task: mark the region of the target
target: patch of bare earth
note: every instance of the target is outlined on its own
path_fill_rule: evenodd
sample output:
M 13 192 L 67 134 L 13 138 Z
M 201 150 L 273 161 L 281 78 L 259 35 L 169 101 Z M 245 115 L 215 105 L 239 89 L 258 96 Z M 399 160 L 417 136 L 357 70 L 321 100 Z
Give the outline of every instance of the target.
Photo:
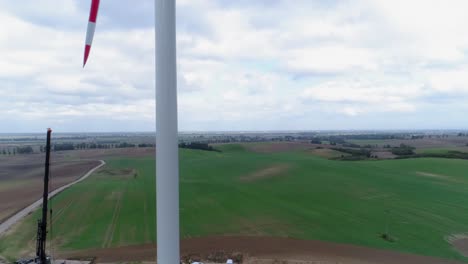
M 82 159 L 103 159 L 113 157 L 155 157 L 155 147 L 147 147 L 145 148 L 124 148 L 102 149 L 90 149 L 82 150 L 64 151 L 55 155 L 61 155 L 65 157 L 75 158 Z
M 457 251 L 461 254 L 466 257 L 468 257 L 468 234 L 455 234 L 448 237 L 447 236 L 447 241 L 452 244 Z
M 288 171 L 290 167 L 290 165 L 286 164 L 277 164 L 254 172 L 250 174 L 243 176 L 240 177 L 240 180 L 246 182 L 251 182 L 270 178 L 279 176 L 284 175 L 284 173 Z
M 42 180 L 44 172 L 45 153 L 39 154 L 17 155 L 0 159 L 0 186 L 0 222 L 32 203 L 41 197 L 42 191 Z M 51 178 L 49 190 L 52 191 L 83 176 L 85 173 L 99 164 L 98 160 L 111 157 L 148 157 L 155 156 L 155 148 L 117 148 L 113 149 L 95 149 L 64 151 L 53 152 L 51 155 Z M 136 177 L 139 172 L 129 169 L 124 169 L 117 172 L 111 172 L 120 174 L 120 177 Z
M 363 264 L 375 263 L 422 264 L 455 264 L 460 262 L 431 257 L 370 248 L 360 246 L 312 240 L 301 240 L 288 238 L 266 237 L 232 236 L 218 236 L 216 237 L 190 238 L 181 241 L 181 251 L 183 259 L 194 256 L 203 261 L 217 255 L 224 256 L 241 255 L 244 263 L 256 264 L 285 263 L 303 264 L 308 263 L 340 263 Z M 58 258 L 72 258 L 95 257 L 98 263 L 112 262 L 155 261 L 157 253 L 155 243 L 143 245 L 69 252 L 62 252 Z
M 137 170 L 132 168 L 114 169 L 107 168 L 99 171 L 99 175 L 107 177 L 116 178 L 120 178 L 124 179 L 129 178 L 134 178 L 138 176 L 138 174 Z
M 378 158 L 379 159 L 393 159 L 398 156 L 396 155 L 395 155 L 389 151 L 374 151 L 370 154 L 373 156 Z
M 8 188 L 4 188 L 0 189 L 0 218 L 0 223 L 18 211 L 32 203 L 41 197 L 43 188 L 42 181 L 44 170 L 44 164 L 38 161 L 39 155 L 32 155 L 28 158 L 22 158 L 5 161 L 5 164 L 0 163 L 0 167 L 2 168 L 4 173 L 0 179 L 0 183 L 8 185 Z M 99 161 L 69 161 L 61 160 L 59 161 L 53 161 L 51 165 L 51 169 L 49 190 L 52 191 L 79 178 L 95 166 L 99 165 Z M 26 161 L 24 168 L 22 163 Z
M 377 145 L 381 146 L 388 145 L 394 146 L 398 146 L 401 144 L 409 145 L 418 148 L 416 149 L 437 148 L 459 148 L 463 149 L 468 141 L 467 137 L 463 137 L 451 136 L 447 138 L 439 138 L 434 136 L 430 138 L 426 137 L 422 139 L 395 139 L 383 140 Z

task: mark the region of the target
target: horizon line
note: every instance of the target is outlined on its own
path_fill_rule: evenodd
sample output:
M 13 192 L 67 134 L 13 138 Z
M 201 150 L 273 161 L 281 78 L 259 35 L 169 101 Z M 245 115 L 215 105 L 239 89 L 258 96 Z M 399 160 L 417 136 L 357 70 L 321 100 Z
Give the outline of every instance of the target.
M 393 129 L 302 129 L 280 130 L 181 130 L 177 132 L 180 134 L 191 134 L 214 133 L 293 133 L 316 132 L 419 132 L 426 131 L 424 132 L 435 131 L 448 131 L 452 132 L 459 131 L 468 131 L 468 128 L 419 128 L 401 129 L 397 129 L 391 128 Z M 130 133 L 143 133 L 147 134 L 156 133 L 156 130 L 152 131 L 84 131 L 57 131 L 53 134 L 110 134 L 123 133 L 121 134 Z M 36 132 L 0 132 L 0 135 L 21 134 L 42 134 L 43 132 L 34 131 Z

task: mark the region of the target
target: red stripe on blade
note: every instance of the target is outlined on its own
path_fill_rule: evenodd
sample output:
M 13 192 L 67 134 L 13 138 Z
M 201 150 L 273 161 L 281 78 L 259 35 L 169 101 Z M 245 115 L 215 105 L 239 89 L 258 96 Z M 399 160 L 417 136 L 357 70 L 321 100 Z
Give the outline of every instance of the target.
M 92 0 L 90 12 L 89 21 L 96 23 L 94 22 L 96 22 L 99 6 L 100 0 Z
M 90 52 L 91 46 L 89 45 L 85 45 L 84 58 L 83 63 L 83 67 L 85 66 L 88 59 L 89 54 Z

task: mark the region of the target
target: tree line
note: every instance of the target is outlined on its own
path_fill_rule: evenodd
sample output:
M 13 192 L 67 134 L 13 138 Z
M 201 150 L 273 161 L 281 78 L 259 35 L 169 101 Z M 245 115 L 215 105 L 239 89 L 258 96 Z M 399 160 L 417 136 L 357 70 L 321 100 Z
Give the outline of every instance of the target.
M 123 142 L 116 144 L 87 143 L 83 142 L 81 143 L 62 143 L 52 144 L 51 151 L 63 151 L 72 150 L 95 149 L 100 149 L 123 148 L 134 148 L 138 147 L 139 148 L 154 147 L 156 144 L 142 143 L 138 144 Z M 35 149 L 33 146 L 28 145 L 24 146 L 9 147 L 3 148 L 0 152 L 0 154 L 6 155 L 27 154 L 37 153 L 41 153 L 45 152 L 45 145 L 39 145 L 39 147 Z
M 193 149 L 209 151 L 216 151 L 220 152 L 220 151 L 214 148 L 207 143 L 201 142 L 191 142 L 187 143 L 185 142 L 181 142 L 183 143 L 179 143 L 179 147 L 182 148 Z

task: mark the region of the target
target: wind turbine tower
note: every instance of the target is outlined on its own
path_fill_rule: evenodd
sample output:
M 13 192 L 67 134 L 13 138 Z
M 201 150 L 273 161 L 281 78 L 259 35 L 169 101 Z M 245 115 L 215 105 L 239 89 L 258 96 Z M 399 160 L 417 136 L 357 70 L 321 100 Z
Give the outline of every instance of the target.
M 177 90 L 175 12 L 175 0 L 155 0 L 155 33 L 156 65 L 155 69 L 156 91 L 156 162 L 157 238 L 157 263 L 168 264 L 180 264 L 179 209 L 179 181 L 178 148 L 177 107 Z M 83 63 L 84 68 L 88 59 L 95 30 L 100 0 L 92 0 L 88 25 Z

